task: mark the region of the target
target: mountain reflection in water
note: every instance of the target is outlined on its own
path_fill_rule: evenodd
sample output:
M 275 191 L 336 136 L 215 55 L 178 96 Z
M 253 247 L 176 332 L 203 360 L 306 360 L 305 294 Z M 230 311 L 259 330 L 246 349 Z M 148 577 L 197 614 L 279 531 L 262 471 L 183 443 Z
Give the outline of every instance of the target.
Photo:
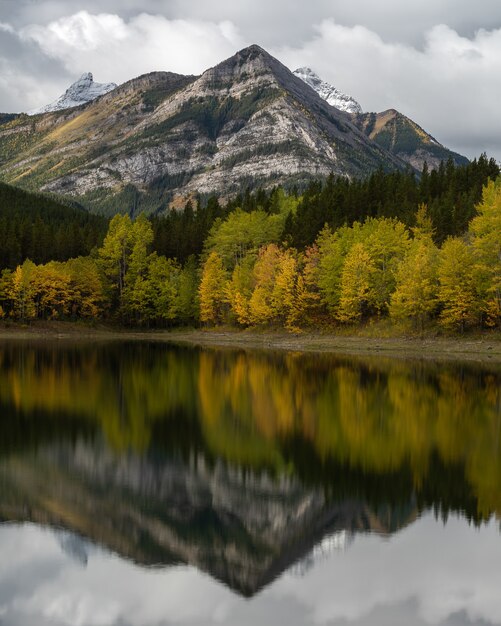
M 68 555 L 85 567 L 89 542 L 145 567 L 190 564 L 241 594 L 251 597 L 286 570 L 298 576 L 335 551 L 349 550 L 356 533 L 370 532 L 388 536 L 416 521 L 427 509 L 445 519 L 452 514 L 479 526 L 501 513 L 501 371 L 473 365 L 425 363 L 221 350 L 199 350 L 146 343 L 47 346 L 12 343 L 0 347 L 0 518 L 7 522 L 27 522 L 64 530 L 59 542 Z

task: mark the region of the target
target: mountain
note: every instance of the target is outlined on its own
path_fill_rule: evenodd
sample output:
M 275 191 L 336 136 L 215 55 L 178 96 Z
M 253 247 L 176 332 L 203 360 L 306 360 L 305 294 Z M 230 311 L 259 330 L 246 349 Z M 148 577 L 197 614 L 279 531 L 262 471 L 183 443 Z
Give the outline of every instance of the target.
M 90 102 L 111 91 L 118 86 L 114 83 L 107 83 L 103 84 L 94 82 L 92 73 L 85 73 L 75 82 L 55 101 L 41 108 L 31 111 L 27 114 L 33 115 L 62 110 L 79 106 Z
M 173 199 L 187 197 L 195 193 L 228 195 L 249 186 L 299 183 L 333 173 L 343 176 L 363 176 L 377 169 L 404 169 L 406 164 L 378 145 L 357 128 L 348 115 L 331 106 L 283 65 L 258 46 L 250 46 L 198 77 L 161 72 L 142 76 L 83 106 L 33 117 L 21 116 L 0 126 L 0 178 L 25 187 L 74 196 L 90 208 L 110 213 L 121 211 L 158 211 L 167 208 Z
M 464 165 L 468 163 L 467 158 L 446 148 L 433 137 L 425 131 L 414 121 L 394 109 L 392 109 L 379 113 L 368 113 L 355 115 L 353 120 L 357 127 L 378 144 L 419 171 L 423 168 L 425 161 L 430 169 L 435 169 L 444 161 L 451 159 L 458 165 Z
M 305 67 L 295 70 L 294 74 L 315 90 L 319 95 L 331 105 L 352 115 L 353 123 L 376 143 L 417 170 L 422 171 L 425 161 L 430 169 L 435 169 L 444 161 L 451 159 L 458 165 L 464 165 L 468 163 L 467 158 L 448 149 L 441 144 L 412 120 L 394 109 L 389 110 L 379 113 L 363 113 L 360 104 L 350 96 L 345 95 L 335 87 L 324 81 L 310 68 Z
M 321 98 L 327 101 L 330 105 L 348 113 L 355 114 L 360 114 L 363 112 L 360 104 L 352 97 L 341 92 L 335 87 L 324 81 L 310 68 L 305 67 L 294 70 L 294 74 L 315 90 Z

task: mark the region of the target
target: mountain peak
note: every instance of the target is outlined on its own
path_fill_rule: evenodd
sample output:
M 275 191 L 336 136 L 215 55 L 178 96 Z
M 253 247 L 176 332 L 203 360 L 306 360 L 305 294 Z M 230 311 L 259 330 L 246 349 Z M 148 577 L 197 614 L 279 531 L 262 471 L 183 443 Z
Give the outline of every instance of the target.
M 34 115 L 44 113 L 62 110 L 82 105 L 94 100 L 99 97 L 111 91 L 117 87 L 116 83 L 94 83 L 92 72 L 86 72 L 76 81 L 55 101 L 43 107 L 29 112 L 30 115 Z
M 359 114 L 363 112 L 361 106 L 355 99 L 350 96 L 345 94 L 332 85 L 324 81 L 309 67 L 302 67 L 295 70 L 294 74 L 315 90 L 319 95 L 331 105 L 341 110 L 351 114 Z
M 78 81 L 76 81 L 77 83 L 82 82 L 93 82 L 93 74 L 90 72 L 85 72 L 87 73 L 83 73 Z
M 247 47 L 240 50 L 237 54 L 243 57 L 252 56 L 257 56 L 261 55 L 270 57 L 271 55 L 265 50 L 257 44 L 252 44 Z

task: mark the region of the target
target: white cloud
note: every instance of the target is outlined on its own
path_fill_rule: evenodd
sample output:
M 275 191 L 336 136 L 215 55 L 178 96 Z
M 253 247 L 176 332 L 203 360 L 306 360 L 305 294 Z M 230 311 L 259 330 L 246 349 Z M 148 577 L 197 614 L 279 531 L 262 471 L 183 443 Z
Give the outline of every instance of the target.
M 93 15 L 84 10 L 73 15 L 59 19 L 45 26 L 33 25 L 23 28 L 20 33 L 23 40 L 36 42 L 49 57 L 60 59 L 68 69 L 76 74 L 94 70 L 100 80 L 122 82 L 140 74 L 156 70 L 167 70 L 182 73 L 198 73 L 215 64 L 245 45 L 235 26 L 229 22 L 220 23 L 180 20 L 169 20 L 159 15 L 140 14 L 126 21 L 117 15 L 105 14 Z
M 359 100 L 365 110 L 381 111 L 390 108 L 395 108 L 406 114 L 450 147 L 474 156 L 485 150 L 494 150 L 501 157 L 501 117 L 498 111 L 498 104 L 501 100 L 501 83 L 495 78 L 501 74 L 501 29 L 492 31 L 480 30 L 471 38 L 463 37 L 446 25 L 438 25 L 426 32 L 424 45 L 421 50 L 406 44 L 385 42 L 380 36 L 363 26 L 347 27 L 328 19 L 320 25 L 314 38 L 299 46 L 282 47 L 275 52 L 292 69 L 300 65 L 310 64 L 323 77 Z

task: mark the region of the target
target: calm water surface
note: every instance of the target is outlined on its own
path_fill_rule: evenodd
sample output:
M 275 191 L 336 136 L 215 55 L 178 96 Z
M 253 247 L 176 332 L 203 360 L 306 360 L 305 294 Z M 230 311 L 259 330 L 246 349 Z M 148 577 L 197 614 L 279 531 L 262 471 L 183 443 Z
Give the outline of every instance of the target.
M 501 624 L 501 370 L 495 366 L 453 365 L 220 350 L 200 350 L 153 344 L 58 345 L 11 343 L 0 346 L 0 622 L 2 626 L 63 626 L 258 625 L 470 625 Z

